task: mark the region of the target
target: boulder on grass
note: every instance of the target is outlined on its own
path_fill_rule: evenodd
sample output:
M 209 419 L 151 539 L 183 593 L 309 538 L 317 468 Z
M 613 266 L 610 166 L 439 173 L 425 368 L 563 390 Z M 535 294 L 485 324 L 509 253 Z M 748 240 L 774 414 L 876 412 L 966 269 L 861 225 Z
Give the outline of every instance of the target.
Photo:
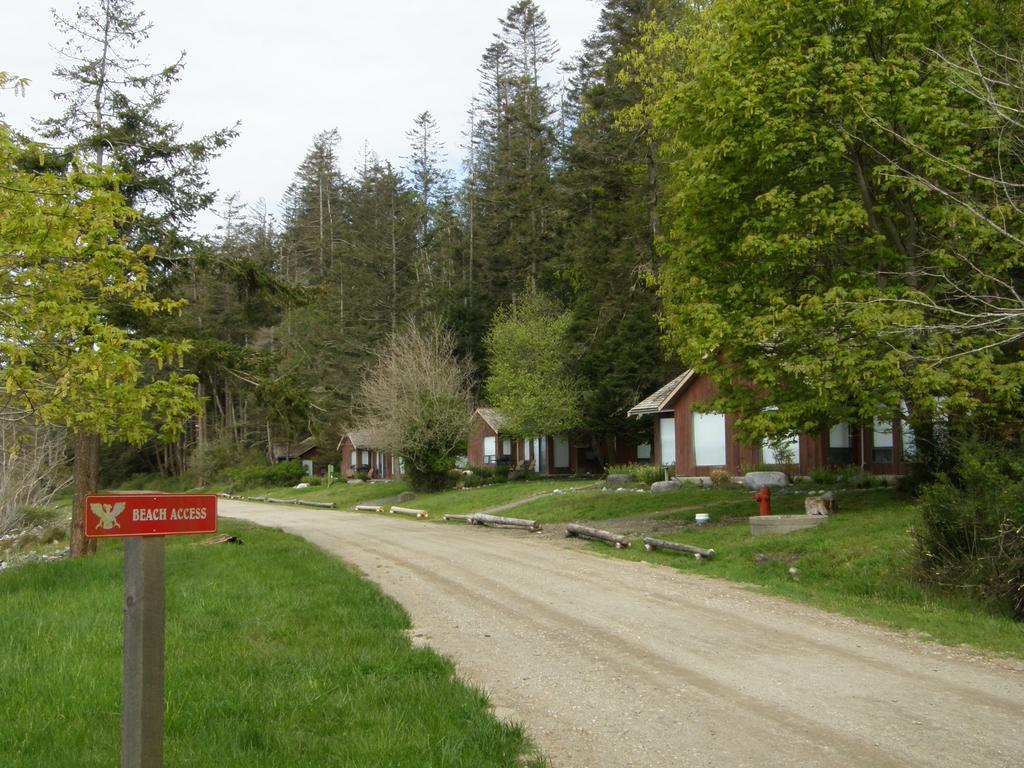
M 787 476 L 784 472 L 772 471 L 759 471 L 746 473 L 743 480 L 745 487 L 753 491 L 759 490 L 761 486 L 767 486 L 770 488 L 785 488 L 788 484 L 788 480 Z
M 668 492 L 676 490 L 680 487 L 679 483 L 672 480 L 666 481 L 658 481 L 652 484 L 650 490 L 654 493 Z
M 618 474 L 609 474 L 606 479 L 606 484 L 609 486 L 618 486 L 636 482 L 636 476 L 631 473 L 620 473 Z

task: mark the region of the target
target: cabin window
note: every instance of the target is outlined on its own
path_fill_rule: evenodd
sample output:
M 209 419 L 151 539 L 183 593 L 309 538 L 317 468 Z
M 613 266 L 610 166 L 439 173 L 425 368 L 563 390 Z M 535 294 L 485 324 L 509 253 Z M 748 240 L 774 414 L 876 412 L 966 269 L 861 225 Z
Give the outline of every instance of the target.
M 660 419 L 659 426 L 659 438 L 662 466 L 676 465 L 675 430 L 674 417 Z
M 493 436 L 484 436 L 483 461 L 484 464 L 494 464 L 496 461 L 496 438 Z
M 762 460 L 764 464 L 781 465 L 794 465 L 799 464 L 799 435 L 791 435 L 779 440 L 765 441 L 762 448 Z
M 888 464 L 894 462 L 893 447 L 893 435 L 892 422 L 875 417 L 873 425 L 872 452 L 872 462 L 879 464 Z
M 844 421 L 830 428 L 829 437 L 829 463 L 833 465 L 847 465 L 853 463 L 853 456 L 851 432 L 849 424 Z
M 502 455 L 505 457 L 511 457 L 512 451 L 512 442 L 510 438 L 503 438 L 502 443 Z
M 638 462 L 643 463 L 650 463 L 652 456 L 652 445 L 648 442 L 646 443 L 642 443 L 637 446 L 637 452 L 636 457 Z
M 570 467 L 570 448 L 568 440 L 563 437 L 555 437 L 553 441 L 554 445 L 554 468 L 567 469 Z
M 358 451 L 354 449 L 350 451 L 350 467 L 354 469 L 357 465 L 357 455 Z
M 302 464 L 305 470 L 306 475 L 312 476 L 314 471 L 313 468 L 313 460 L 302 460 Z
M 694 457 L 695 466 L 724 466 L 726 462 L 726 423 L 724 414 L 716 413 L 692 413 Z

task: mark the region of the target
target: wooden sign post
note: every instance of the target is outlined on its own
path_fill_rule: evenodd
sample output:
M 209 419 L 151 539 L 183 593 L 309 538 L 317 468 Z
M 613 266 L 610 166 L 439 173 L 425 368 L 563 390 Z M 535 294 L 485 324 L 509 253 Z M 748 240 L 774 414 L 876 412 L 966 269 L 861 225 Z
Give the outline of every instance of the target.
M 121 731 L 121 768 L 162 768 L 163 759 L 165 585 L 165 535 L 216 533 L 216 495 L 141 494 L 86 497 L 86 536 L 91 537 L 125 537 L 124 574 L 124 632 Z

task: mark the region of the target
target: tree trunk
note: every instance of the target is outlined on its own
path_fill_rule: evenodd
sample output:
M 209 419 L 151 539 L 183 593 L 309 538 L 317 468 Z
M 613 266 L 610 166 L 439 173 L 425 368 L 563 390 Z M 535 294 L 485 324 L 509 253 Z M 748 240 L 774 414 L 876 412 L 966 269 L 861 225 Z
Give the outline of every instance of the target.
M 73 505 L 70 542 L 70 557 L 77 557 L 94 554 L 96 550 L 96 541 L 85 539 L 85 497 L 96 492 L 98 483 L 99 453 L 100 440 L 98 434 L 75 432 L 72 439 L 74 455 L 73 470 Z

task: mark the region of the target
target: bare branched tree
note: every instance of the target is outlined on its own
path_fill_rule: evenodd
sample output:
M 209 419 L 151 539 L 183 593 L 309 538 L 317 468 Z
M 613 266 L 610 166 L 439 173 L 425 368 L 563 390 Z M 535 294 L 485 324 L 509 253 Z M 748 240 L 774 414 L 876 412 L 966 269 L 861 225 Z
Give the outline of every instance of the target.
M 375 363 L 364 379 L 361 389 L 361 428 L 371 431 L 388 450 L 404 459 L 406 470 L 414 487 L 424 490 L 441 488 L 446 482 L 448 473 L 465 450 L 469 430 L 472 375 L 471 365 L 456 356 L 454 334 L 438 322 L 418 324 L 410 320 L 389 337 L 377 354 Z
M 0 535 L 9 533 L 23 524 L 23 513 L 26 508 L 50 505 L 56 494 L 69 486 L 71 477 L 65 429 L 37 425 L 26 413 L 4 409 L 0 411 Z
M 1024 251 L 1024 49 L 1017 52 L 998 51 L 978 41 L 958 55 L 935 50 L 929 52 L 945 67 L 951 81 L 989 117 L 989 161 L 975 168 L 931 152 L 927 147 L 874 121 L 922 160 L 921 167 L 942 168 L 944 177 L 960 179 L 956 187 L 887 158 L 903 177 L 913 180 L 920 188 L 947 201 L 967 221 L 972 221 L 987 236 L 945 240 L 933 245 L 938 257 L 918 265 L 913 274 L 883 275 L 917 288 L 905 296 L 877 298 L 873 302 L 901 305 L 921 319 L 916 324 L 894 327 L 891 333 L 940 333 L 962 342 L 954 350 L 931 363 L 942 364 L 954 358 L 1017 344 L 1024 336 L 1024 297 L 1020 284 Z

